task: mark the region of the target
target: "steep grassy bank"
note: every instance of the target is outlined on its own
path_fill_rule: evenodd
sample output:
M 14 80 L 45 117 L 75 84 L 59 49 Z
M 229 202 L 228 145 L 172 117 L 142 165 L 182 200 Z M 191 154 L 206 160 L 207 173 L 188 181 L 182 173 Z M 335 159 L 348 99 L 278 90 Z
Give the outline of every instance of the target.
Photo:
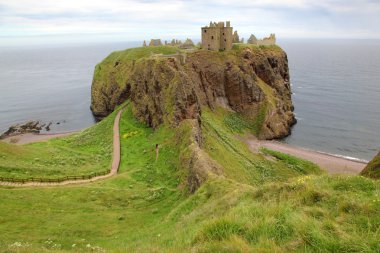
M 368 164 L 361 173 L 363 175 L 372 178 L 376 179 L 380 179 L 380 153 L 374 157 Z
M 238 135 L 249 134 L 253 128 L 258 123 L 254 121 L 252 122 L 248 121 L 238 114 L 219 108 L 219 109 L 213 112 L 209 110 L 204 110 L 202 116 L 202 124 L 205 141 L 205 149 L 213 159 L 217 161 L 223 168 L 224 173 L 228 178 L 236 180 L 238 182 L 253 185 L 259 185 L 266 182 L 283 181 L 292 177 L 309 174 L 321 174 L 320 168 L 310 162 L 310 166 L 304 166 L 304 162 L 298 158 L 294 158 L 296 164 L 302 165 L 303 170 L 294 166 L 290 166 L 287 160 L 278 159 L 273 161 L 267 159 L 261 154 L 255 154 L 251 152 L 246 144 L 242 141 L 243 137 Z M 259 115 L 255 121 L 260 121 Z

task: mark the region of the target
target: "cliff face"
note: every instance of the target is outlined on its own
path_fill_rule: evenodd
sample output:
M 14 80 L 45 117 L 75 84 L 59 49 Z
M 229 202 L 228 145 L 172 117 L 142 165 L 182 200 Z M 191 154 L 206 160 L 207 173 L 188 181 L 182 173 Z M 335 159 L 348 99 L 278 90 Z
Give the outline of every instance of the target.
M 132 101 L 135 117 L 154 128 L 163 123 L 168 123 L 175 126 L 185 119 L 198 119 L 203 107 L 214 109 L 220 106 L 242 114 L 254 124 L 260 125 L 256 134 L 262 139 L 280 138 L 289 134 L 291 125 L 295 123 L 289 81 L 288 63 L 286 53 L 276 46 L 263 48 L 248 46 L 243 46 L 227 52 L 221 52 L 199 51 L 187 54 L 186 63 L 181 65 L 177 60 L 169 58 L 133 57 L 136 55 L 149 54 L 141 50 L 152 50 L 148 48 L 131 49 L 118 53 L 114 53 L 96 67 L 92 88 L 92 102 L 91 107 L 95 116 L 105 116 L 112 112 L 117 105 L 128 99 Z

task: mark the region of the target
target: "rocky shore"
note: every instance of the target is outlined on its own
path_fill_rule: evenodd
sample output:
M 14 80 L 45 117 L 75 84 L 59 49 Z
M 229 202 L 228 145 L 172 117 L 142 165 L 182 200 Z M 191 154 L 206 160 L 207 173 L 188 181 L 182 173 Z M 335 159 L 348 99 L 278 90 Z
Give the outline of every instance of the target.
M 29 121 L 23 124 L 16 124 L 9 127 L 7 131 L 6 131 L 0 135 L 0 140 L 3 139 L 10 137 L 15 136 L 26 134 L 38 134 L 42 131 L 44 131 L 49 132 L 53 126 L 53 122 L 46 123 L 42 123 L 39 121 Z M 66 122 L 64 121 L 60 122 L 56 122 L 55 124 L 59 125 L 60 124 Z

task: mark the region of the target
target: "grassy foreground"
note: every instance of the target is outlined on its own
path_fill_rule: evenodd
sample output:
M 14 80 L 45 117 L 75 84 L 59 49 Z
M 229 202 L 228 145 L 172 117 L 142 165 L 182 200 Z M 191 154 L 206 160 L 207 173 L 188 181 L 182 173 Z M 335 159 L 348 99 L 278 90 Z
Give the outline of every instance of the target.
M 228 124 L 231 114 L 222 111 L 202 113 L 202 129 L 204 137 L 204 148 L 224 169 L 224 176 L 211 178 L 193 194 L 188 193 L 183 184 L 186 173 L 182 169 L 179 158 L 181 139 L 188 134 L 186 128 L 177 131 L 164 127 L 154 131 L 136 121 L 129 107 L 122 115 L 120 127 L 121 134 L 122 156 L 119 175 L 110 179 L 90 184 L 53 188 L 16 189 L 0 188 L 0 252 L 182 252 L 283 252 L 296 251 L 305 252 L 379 252 L 380 238 L 380 182 L 358 176 L 329 176 L 322 174 L 317 166 L 298 159 L 268 150 L 264 151 L 274 159 L 268 160 L 261 154 L 252 154 L 245 144 L 236 138 L 238 132 L 244 133 L 245 127 Z M 105 141 L 101 132 L 88 138 L 88 143 Z M 155 144 L 161 144 L 160 153 L 156 162 Z M 79 141 L 80 135 L 72 137 L 70 144 Z M 114 114 L 103 122 L 113 121 Z M 91 132 L 100 126 L 96 126 L 86 131 Z M 25 154 L 21 153 L 17 155 L 22 159 Z M 34 144 L 35 147 L 48 144 Z M 2 149 L 0 155 L 5 155 Z

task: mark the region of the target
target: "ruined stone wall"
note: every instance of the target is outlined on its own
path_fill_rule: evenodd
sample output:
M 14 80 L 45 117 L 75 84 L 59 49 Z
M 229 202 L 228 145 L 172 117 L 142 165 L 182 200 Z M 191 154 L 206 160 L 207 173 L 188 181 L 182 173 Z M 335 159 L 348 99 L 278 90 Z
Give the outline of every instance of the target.
M 266 46 L 275 45 L 276 43 L 276 39 L 275 34 L 272 34 L 268 37 L 262 39 L 258 39 L 252 34 L 248 41 L 246 42 L 249 44 L 253 44 L 259 46 Z
M 260 47 L 262 45 L 264 46 L 275 45 L 276 43 L 276 38 L 274 34 L 271 34 L 270 36 L 261 40 L 258 40 L 257 43 Z
M 162 46 L 162 44 L 161 39 L 151 39 L 150 44 L 149 42 L 149 46 Z
M 210 22 L 210 26 L 208 27 L 203 27 L 201 28 L 202 40 L 202 47 L 206 49 L 215 51 L 222 50 L 231 50 L 232 48 L 233 36 L 233 29 L 234 28 L 230 27 L 230 22 L 229 24 L 228 20 L 225 27 L 224 22 L 214 23 Z
M 220 48 L 220 32 L 221 32 L 220 28 L 216 27 L 203 27 L 202 30 L 202 48 L 208 49 L 209 50 L 218 51 Z
M 236 30 L 233 34 L 233 41 L 231 42 L 235 43 L 239 43 L 240 41 L 240 39 L 237 31 Z
M 223 27 L 225 28 L 221 29 L 220 47 L 220 49 L 225 50 L 230 50 L 232 49 L 233 33 L 232 27 Z

